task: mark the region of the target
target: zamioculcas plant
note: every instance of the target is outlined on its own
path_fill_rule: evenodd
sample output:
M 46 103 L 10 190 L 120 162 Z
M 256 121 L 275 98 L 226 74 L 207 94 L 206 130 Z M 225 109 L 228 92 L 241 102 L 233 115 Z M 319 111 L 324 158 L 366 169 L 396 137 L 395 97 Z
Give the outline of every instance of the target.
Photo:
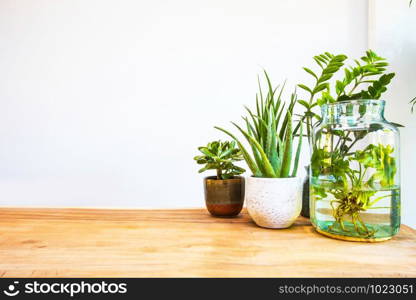
M 307 73 L 313 77 L 313 85 L 298 84 L 300 88 L 306 91 L 306 98 L 298 100 L 298 103 L 304 107 L 304 113 L 300 116 L 301 120 L 306 126 L 307 135 L 309 144 L 312 144 L 312 128 L 321 122 L 321 116 L 317 110 L 321 105 L 343 101 L 363 99 L 373 99 L 378 100 L 385 91 L 395 74 L 387 72 L 388 63 L 385 59 L 379 56 L 373 50 L 368 50 L 359 60 L 355 59 L 353 65 L 345 67 L 345 63 L 348 57 L 342 54 L 334 55 L 327 52 L 313 57 L 316 64 L 317 68 L 303 68 Z M 305 193 L 304 197 L 302 214 L 308 217 L 309 205 L 309 193 Z M 365 134 L 354 134 L 355 143 L 364 138 Z M 341 70 L 344 76 L 334 82 L 331 81 Z M 345 142 L 351 140 L 350 134 L 345 136 Z
M 304 100 L 301 99 L 297 101 L 306 109 L 300 119 L 306 124 L 308 138 L 310 143 L 312 127 L 321 120 L 321 116 L 313 109 L 324 104 L 342 101 L 360 99 L 380 99 L 380 96 L 387 90 L 387 86 L 395 75 L 395 73 L 386 73 L 388 64 L 385 58 L 380 57 L 373 50 L 368 50 L 365 55 L 358 60 L 354 60 L 355 65 L 344 68 L 344 78 L 335 81 L 335 86 L 331 87 L 330 81 L 337 72 L 344 66 L 347 56 L 342 54 L 336 55 L 327 52 L 313 57 L 314 60 L 319 68 L 315 72 L 308 68 L 302 68 L 314 78 L 314 83 L 311 87 L 304 84 L 297 85 L 308 93 L 308 98 Z
M 282 178 L 295 177 L 297 173 L 302 142 L 302 138 L 299 139 L 295 152 L 292 151 L 294 147 L 293 142 L 297 129 L 293 130 L 292 121 L 293 109 L 297 99 L 295 93 L 291 94 L 291 99 L 288 105 L 282 101 L 282 94 L 284 87 L 274 89 L 266 72 L 264 72 L 268 88 L 265 96 L 259 82 L 259 92 L 256 96 L 256 109 L 252 110 L 246 107 L 249 116 L 243 118 L 245 125 L 245 129 L 233 122 L 232 123 L 246 139 L 252 150 L 252 156 L 246 149 L 239 139 L 229 131 L 219 127 L 214 127 L 224 132 L 236 141 L 247 164 L 255 177 Z M 300 132 L 298 136 L 302 136 L 302 126 L 297 126 Z
M 309 94 L 309 101 L 299 100 L 299 103 L 305 107 L 305 113 L 302 118 L 306 125 L 312 147 L 311 168 L 311 201 L 312 205 L 311 218 L 312 222 L 319 232 L 338 238 L 364 241 L 391 238 L 397 231 L 397 202 L 399 202 L 398 167 L 398 131 L 393 124 L 384 120 L 384 100 L 379 100 L 396 74 L 387 72 L 388 62 L 369 49 L 353 66 L 343 67 L 347 58 L 345 55 L 334 55 L 326 53 L 313 57 L 320 69 L 319 73 L 307 68 L 303 69 L 313 77 L 316 83 L 311 87 L 300 84 L 299 86 Z M 384 229 L 379 221 L 371 219 L 372 215 L 391 214 L 391 224 Z M 330 79 L 342 68 L 344 76 L 336 81 L 330 85 Z M 313 108 L 322 106 L 323 116 L 314 113 Z M 312 123 L 320 123 L 312 130 Z
M 218 180 L 223 180 L 232 178 L 245 172 L 246 170 L 233 164 L 234 162 L 244 160 L 240 150 L 236 146 L 235 141 L 227 141 L 223 142 L 219 141 L 214 141 L 207 144 L 207 146 L 199 147 L 198 150 L 204 155 L 196 156 L 195 155 L 194 160 L 199 164 L 205 164 L 205 166 L 199 170 L 199 174 L 207 170 L 216 170 Z

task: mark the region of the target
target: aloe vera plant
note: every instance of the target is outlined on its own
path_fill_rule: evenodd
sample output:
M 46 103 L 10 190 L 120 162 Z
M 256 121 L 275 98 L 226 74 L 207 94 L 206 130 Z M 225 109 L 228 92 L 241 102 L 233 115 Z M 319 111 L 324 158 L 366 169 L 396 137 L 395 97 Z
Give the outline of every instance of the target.
M 300 152 L 302 145 L 302 126 L 297 126 L 295 131 L 292 125 L 292 120 L 293 110 L 297 100 L 296 94 L 293 93 L 288 104 L 282 100 L 282 94 L 285 86 L 273 88 L 268 74 L 264 72 L 265 77 L 267 84 L 267 90 L 264 94 L 259 80 L 259 91 L 256 96 L 256 104 L 255 111 L 245 107 L 249 116 L 243 117 L 245 128 L 233 122 L 232 123 L 244 137 L 252 149 L 252 156 L 237 137 L 229 131 L 217 126 L 215 128 L 223 132 L 233 138 L 237 143 L 247 164 L 255 177 L 279 178 L 296 177 L 299 161 Z M 294 154 L 293 152 L 293 140 L 299 130 L 299 140 Z

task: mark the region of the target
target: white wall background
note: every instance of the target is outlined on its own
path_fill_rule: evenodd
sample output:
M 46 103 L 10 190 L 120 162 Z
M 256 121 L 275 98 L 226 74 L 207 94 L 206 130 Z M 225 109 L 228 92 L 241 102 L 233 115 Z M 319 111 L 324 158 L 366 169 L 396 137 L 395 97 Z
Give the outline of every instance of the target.
M 148 1 L 122 0 L 37 0 L 0 0 L 0 184 L 1 206 L 188 207 L 203 206 L 202 176 L 196 173 L 198 167 L 191 158 L 197 154 L 196 148 L 212 139 L 225 137 L 213 129 L 214 125 L 228 126 L 228 120 L 238 120 L 243 112 L 242 104 L 253 105 L 256 88 L 256 75 L 266 68 L 276 84 L 287 78 L 289 90 L 297 83 L 309 79 L 300 68 L 312 63 L 311 56 L 323 51 L 342 52 L 353 57 L 359 56 L 368 47 L 368 2 L 363 0 L 259 0 L 255 1 L 229 0 L 158 0 Z M 395 83 L 397 105 L 388 105 L 393 117 L 406 113 L 406 125 L 412 121 L 406 102 L 412 92 L 409 79 L 413 74 L 405 66 L 415 62 L 407 48 L 407 61 L 391 56 L 403 77 Z M 411 207 L 410 190 L 406 190 L 404 208 Z M 376 34 L 372 35 L 380 47 L 384 40 Z M 409 147 L 402 152 L 410 158 L 414 152 Z M 391 11 L 378 8 L 383 19 Z M 389 48 L 385 46 L 379 54 L 390 55 Z M 403 42 L 410 37 L 398 29 Z M 405 3 L 400 13 L 411 14 Z M 411 222 L 408 214 L 405 221 Z

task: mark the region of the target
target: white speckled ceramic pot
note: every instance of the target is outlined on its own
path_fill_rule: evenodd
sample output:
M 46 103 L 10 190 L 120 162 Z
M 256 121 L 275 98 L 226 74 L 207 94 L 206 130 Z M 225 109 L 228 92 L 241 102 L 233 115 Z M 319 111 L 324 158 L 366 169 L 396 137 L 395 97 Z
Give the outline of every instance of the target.
M 245 197 L 246 205 L 250 216 L 258 226 L 269 228 L 286 228 L 292 225 L 300 213 L 302 204 L 302 180 L 299 178 L 268 178 L 246 177 Z

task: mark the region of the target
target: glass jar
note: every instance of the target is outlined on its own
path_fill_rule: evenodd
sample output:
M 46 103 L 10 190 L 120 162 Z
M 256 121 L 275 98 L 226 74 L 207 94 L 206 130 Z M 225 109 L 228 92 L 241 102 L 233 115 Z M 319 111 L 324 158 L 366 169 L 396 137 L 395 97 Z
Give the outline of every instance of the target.
M 389 239 L 399 231 L 400 223 L 400 184 L 399 131 L 395 126 L 384 119 L 384 110 L 385 102 L 381 100 L 351 100 L 322 105 L 322 121 L 313 129 L 310 180 L 310 204 L 311 222 L 318 232 L 331 237 L 346 240 L 375 242 Z

